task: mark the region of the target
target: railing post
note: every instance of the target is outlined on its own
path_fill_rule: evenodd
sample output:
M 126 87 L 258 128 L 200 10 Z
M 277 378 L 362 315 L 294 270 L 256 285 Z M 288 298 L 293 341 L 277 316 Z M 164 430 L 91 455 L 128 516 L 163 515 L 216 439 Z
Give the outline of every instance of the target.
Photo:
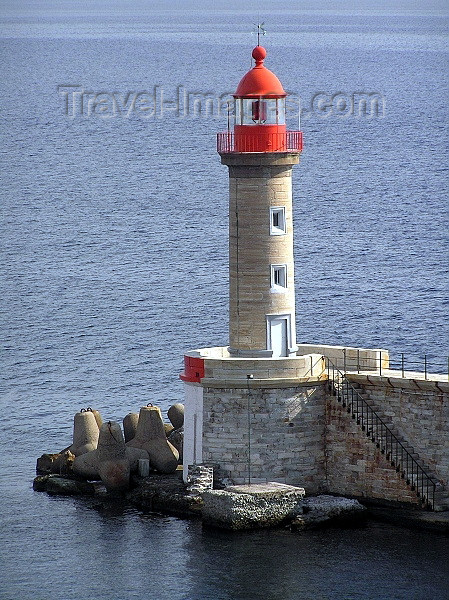
M 343 370 L 345 374 L 346 372 L 346 348 L 343 348 Z
M 360 351 L 358 348 L 357 353 L 357 373 L 360 373 Z
M 382 374 L 382 353 L 383 352 L 379 351 L 379 376 L 383 375 Z
M 310 375 L 312 378 L 313 374 L 313 358 L 311 354 L 310 359 Z
M 427 380 L 427 356 L 425 353 L 424 358 L 424 370 L 425 380 Z
M 404 378 L 404 353 L 401 353 L 401 366 L 402 378 Z

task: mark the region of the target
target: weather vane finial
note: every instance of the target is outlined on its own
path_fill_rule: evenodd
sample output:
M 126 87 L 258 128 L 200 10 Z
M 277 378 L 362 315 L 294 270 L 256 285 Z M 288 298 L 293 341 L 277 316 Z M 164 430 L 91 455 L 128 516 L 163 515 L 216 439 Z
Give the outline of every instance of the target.
M 261 34 L 262 36 L 266 35 L 266 31 L 264 27 L 264 22 L 260 23 L 254 24 L 256 29 L 251 32 L 257 34 L 257 44 L 259 47 L 260 43 L 260 38 Z

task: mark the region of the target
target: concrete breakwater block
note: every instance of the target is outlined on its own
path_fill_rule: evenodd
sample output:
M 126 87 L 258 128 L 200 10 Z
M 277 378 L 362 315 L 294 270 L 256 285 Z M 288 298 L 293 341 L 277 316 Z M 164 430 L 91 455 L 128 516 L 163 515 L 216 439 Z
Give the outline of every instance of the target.
M 176 449 L 167 439 L 160 409 L 153 406 L 148 406 L 140 408 L 139 418 L 136 435 L 131 441 L 127 443 L 127 448 L 137 448 L 145 450 L 148 454 L 151 467 L 162 473 L 171 473 L 175 471 L 178 465 L 179 454 Z
M 96 420 L 98 427 L 99 429 L 103 423 L 103 421 L 100 412 L 97 410 L 89 407 L 85 410 L 88 412 L 92 412 Z
M 99 475 L 108 492 L 120 492 L 127 491 L 129 487 L 130 477 L 130 466 L 127 458 L 121 459 L 102 460 L 98 466 Z
M 123 427 L 124 433 L 125 443 L 134 439 L 137 430 L 137 426 L 139 418 L 139 413 L 129 413 L 124 417 L 123 422 Z
M 164 427 L 166 435 L 167 439 L 171 433 L 175 430 L 172 424 L 164 423 Z
M 170 444 L 175 447 L 178 452 L 179 456 L 178 463 L 183 465 L 183 452 L 184 432 L 184 428 L 174 429 L 167 437 Z
M 302 513 L 303 500 L 305 493 L 303 488 L 272 482 L 263 484 L 241 485 L 231 486 L 223 490 L 214 490 L 206 491 L 202 494 L 203 502 L 203 522 L 208 525 L 225 529 L 238 530 L 271 527 L 278 525 Z
M 127 490 L 129 486 L 130 470 L 130 465 L 126 455 L 126 448 L 124 438 L 120 427 L 118 423 L 109 421 L 101 426 L 100 429 L 97 451 L 98 471 L 100 477 L 108 491 L 118 491 Z
M 126 447 L 120 427 L 117 423 L 109 421 L 101 426 L 99 434 L 98 448 L 75 458 L 73 465 L 73 472 L 88 479 L 101 479 L 108 491 L 123 491 L 129 487 L 130 472 L 137 470 L 139 459 L 143 458 L 148 459 L 148 454 L 142 449 Z
M 327 495 L 322 495 L 318 496 L 305 498 L 303 504 L 303 514 L 298 514 L 293 520 L 290 528 L 295 529 L 313 528 L 335 524 L 341 524 L 357 526 L 365 521 L 368 513 L 365 507 L 356 500 L 343 497 L 338 497 Z
M 75 414 L 74 418 L 73 441 L 72 445 L 67 449 L 76 456 L 80 456 L 97 448 L 99 434 L 99 427 L 98 423 L 101 418 L 98 412 L 98 416 L 91 410 L 84 410 L 83 410 Z
M 184 423 L 184 405 L 181 403 L 177 403 L 173 405 L 168 409 L 167 415 L 174 428 L 175 429 L 179 429 L 183 427 Z

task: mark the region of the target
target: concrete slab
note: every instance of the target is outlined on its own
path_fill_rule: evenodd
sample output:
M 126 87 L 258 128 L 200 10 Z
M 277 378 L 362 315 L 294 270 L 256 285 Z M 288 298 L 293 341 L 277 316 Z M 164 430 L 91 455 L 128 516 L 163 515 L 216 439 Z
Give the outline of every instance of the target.
M 304 489 L 296 486 L 289 485 L 276 482 L 266 482 L 268 483 L 246 484 L 229 486 L 223 491 L 241 494 L 247 494 L 254 496 L 270 498 L 283 496 L 287 493 L 294 492 L 301 490 L 304 496 Z
M 303 488 L 272 482 L 264 484 L 230 486 L 224 490 L 211 490 L 203 493 L 203 522 L 207 525 L 225 529 L 236 530 L 263 528 L 276 526 L 291 520 L 302 512 L 303 499 L 305 492 Z

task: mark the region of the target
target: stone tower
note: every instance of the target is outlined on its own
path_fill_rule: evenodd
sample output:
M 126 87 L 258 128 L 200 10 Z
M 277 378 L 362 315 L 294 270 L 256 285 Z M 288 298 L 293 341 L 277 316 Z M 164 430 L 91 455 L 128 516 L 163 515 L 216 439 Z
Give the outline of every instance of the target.
M 257 45 L 252 54 L 256 64 L 241 80 L 235 94 L 236 119 L 233 133 L 218 134 L 218 149 L 222 162 L 229 167 L 229 274 L 230 354 L 234 356 L 263 357 L 294 356 L 296 352 L 292 201 L 291 173 L 293 165 L 298 163 L 302 144 L 301 132 L 287 132 L 285 121 L 285 92 L 278 78 L 264 66 L 265 49 Z
M 229 346 L 195 350 L 185 354 L 185 368 L 181 378 L 185 383 L 185 434 L 184 459 L 185 475 L 189 464 L 208 462 L 219 464 L 235 482 L 249 481 L 251 468 L 256 479 L 286 481 L 289 473 L 297 471 L 294 454 L 278 468 L 283 446 L 279 439 L 285 437 L 285 428 L 298 396 L 298 379 L 305 373 L 312 374 L 314 368 L 322 373 L 321 355 L 298 356 L 295 331 L 295 309 L 291 167 L 298 163 L 302 147 L 302 132 L 287 131 L 285 120 L 285 92 L 279 79 L 264 66 L 266 50 L 258 45 L 251 54 L 256 63 L 240 81 L 235 94 L 235 129 L 218 134 L 217 147 L 221 160 L 229 169 Z M 265 457 L 256 449 L 256 459 L 250 464 L 251 430 L 260 442 L 253 441 L 253 448 L 270 444 L 278 449 Z M 251 412 L 258 415 L 258 423 L 252 423 Z M 279 418 L 269 421 L 270 414 L 277 414 Z

